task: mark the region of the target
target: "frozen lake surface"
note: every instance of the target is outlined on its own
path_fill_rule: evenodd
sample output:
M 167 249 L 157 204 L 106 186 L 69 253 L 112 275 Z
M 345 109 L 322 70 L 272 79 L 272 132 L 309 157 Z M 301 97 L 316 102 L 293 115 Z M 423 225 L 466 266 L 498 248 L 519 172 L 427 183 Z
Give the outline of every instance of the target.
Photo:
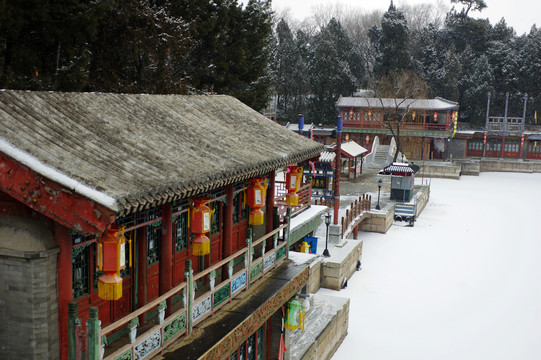
M 430 200 L 414 227 L 394 226 L 385 234 L 359 233 L 363 243 L 362 269 L 349 280 L 347 288 L 339 292 L 326 289 L 319 290 L 324 294 L 351 298 L 348 334 L 332 360 L 359 359 L 367 360 L 426 359 L 541 359 L 541 180 L 541 174 L 481 173 L 480 177 L 462 176 L 460 180 L 432 179 Z

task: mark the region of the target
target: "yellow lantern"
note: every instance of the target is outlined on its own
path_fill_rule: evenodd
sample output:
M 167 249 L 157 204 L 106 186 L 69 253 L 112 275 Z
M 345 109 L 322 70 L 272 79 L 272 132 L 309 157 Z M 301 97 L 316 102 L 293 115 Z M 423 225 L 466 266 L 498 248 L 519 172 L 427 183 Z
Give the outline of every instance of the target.
M 288 192 L 286 195 L 286 204 L 289 206 L 297 206 L 299 199 L 297 192 L 300 188 L 301 180 L 302 180 L 303 168 L 296 166 L 290 165 L 287 167 L 286 182 L 286 187 Z
M 206 204 L 209 199 L 202 197 L 193 199 L 194 205 L 191 211 L 191 232 L 195 234 L 195 238 L 193 240 L 193 244 L 192 251 L 193 255 L 200 256 L 206 255 L 210 253 L 210 239 L 205 235 L 211 231 L 211 210 Z
M 248 189 L 247 198 L 248 206 L 252 209 L 249 214 L 249 224 L 254 225 L 262 225 L 264 222 L 264 214 L 261 209 L 265 204 L 266 192 L 266 188 L 263 184 L 265 183 L 265 179 L 261 178 L 257 178 L 249 180 L 252 184 Z
M 105 272 L 98 280 L 98 295 L 101 299 L 108 300 L 117 300 L 122 297 L 122 279 L 119 272 L 126 267 L 125 246 L 126 240 L 124 234 L 125 227 L 120 227 L 113 225 L 98 241 L 98 270 Z

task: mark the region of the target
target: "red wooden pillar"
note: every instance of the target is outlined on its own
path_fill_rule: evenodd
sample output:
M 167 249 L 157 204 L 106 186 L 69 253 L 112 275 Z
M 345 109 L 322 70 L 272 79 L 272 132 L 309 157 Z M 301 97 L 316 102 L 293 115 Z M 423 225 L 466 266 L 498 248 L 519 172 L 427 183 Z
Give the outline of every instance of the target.
M 137 252 L 138 282 L 136 285 L 138 290 L 137 293 L 137 308 L 143 307 L 146 303 L 146 257 L 147 253 L 146 244 L 147 239 L 146 236 L 146 227 L 143 226 L 137 229 Z M 141 326 L 146 322 L 144 321 L 145 317 L 143 313 L 143 315 L 139 316 L 139 322 Z
M 334 219 L 333 224 L 338 226 L 338 214 L 340 198 L 339 187 L 340 178 L 341 170 L 341 147 L 342 119 L 338 118 L 337 125 L 337 129 L 336 134 L 337 138 L 336 155 L 335 159 L 336 163 L 335 169 L 334 190 Z
M 505 136 L 506 135 L 502 136 L 502 145 L 500 155 L 501 158 L 505 157 L 504 156 L 505 140 Z
M 226 205 L 224 210 L 223 227 L 223 244 L 222 242 L 223 250 L 223 258 L 227 258 L 228 256 L 232 255 L 233 251 L 233 208 L 234 204 L 233 203 L 234 194 L 233 184 L 225 185 L 226 199 Z M 227 279 L 228 271 L 228 266 L 224 265 L 222 268 L 222 278 L 223 280 Z
M 358 239 L 358 225 L 354 227 L 353 232 L 353 237 L 354 239 Z
M 275 171 L 271 171 L 268 175 L 269 179 L 269 186 L 267 190 L 266 199 L 266 233 L 273 231 L 273 210 L 275 203 Z
M 162 205 L 162 229 L 160 245 L 159 282 L 159 291 L 160 295 L 164 294 L 172 288 L 173 280 L 172 278 L 173 270 L 172 221 L 172 207 L 170 203 L 166 203 Z M 166 314 L 170 314 L 171 302 L 169 298 L 167 305 Z
M 57 278 L 58 282 L 58 300 L 59 322 L 59 343 L 60 359 L 68 359 L 68 305 L 72 300 L 73 293 L 72 284 L 72 240 L 67 228 L 60 224 L 55 222 L 54 225 L 54 230 L 57 243 L 60 248 L 60 252 L 58 255 Z
M 268 175 L 269 180 L 269 184 L 266 195 L 266 233 L 271 232 L 274 228 L 274 213 L 273 208 L 274 210 L 275 196 L 275 175 L 276 177 L 275 171 L 271 171 Z M 272 242 L 273 244 L 272 237 L 266 240 L 266 250 L 272 249 Z M 302 178 L 301 181 L 302 184 Z

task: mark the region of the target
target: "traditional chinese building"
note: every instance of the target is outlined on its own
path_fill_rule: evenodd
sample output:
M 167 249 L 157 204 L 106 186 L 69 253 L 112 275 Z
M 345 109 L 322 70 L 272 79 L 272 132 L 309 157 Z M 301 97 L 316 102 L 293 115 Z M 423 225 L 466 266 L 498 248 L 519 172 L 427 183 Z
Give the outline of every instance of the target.
M 340 97 L 336 105 L 343 119 L 343 133 L 350 138 L 365 148 L 370 149 L 375 137 L 379 136 L 381 145 L 389 145 L 392 137 L 391 131 L 383 126 L 382 123 L 387 115 L 396 110 L 406 113 L 400 129 L 402 151 L 408 159 L 435 158 L 444 158 L 449 139 L 453 136 L 455 130 L 456 116 L 458 109 L 458 103 L 437 97 L 433 99 L 402 99 L 359 97 Z
M 522 117 L 512 116 L 508 116 L 508 96 L 507 94 L 504 113 L 497 116 L 490 116 L 490 93 L 488 94 L 487 113 L 484 129 L 458 131 L 454 139 L 453 152 L 456 158 L 476 157 L 493 158 L 526 159 L 535 160 L 541 159 L 541 148 L 538 143 L 541 139 L 541 132 L 529 130 L 526 127 L 526 114 L 527 96 L 524 97 L 524 103 Z
M 230 96 L 133 95 L 121 94 L 41 92 L 1 90 L 0 95 L 0 278 L 0 334 L 3 359 L 75 359 L 84 354 L 95 360 L 102 354 L 106 359 L 140 359 L 162 354 L 165 358 L 204 359 L 274 359 L 282 349 L 280 345 L 282 307 L 307 284 L 310 265 L 288 262 L 290 210 L 275 200 L 275 171 L 318 158 L 323 146 L 283 128 Z M 106 300 L 102 296 L 115 296 L 117 300 Z

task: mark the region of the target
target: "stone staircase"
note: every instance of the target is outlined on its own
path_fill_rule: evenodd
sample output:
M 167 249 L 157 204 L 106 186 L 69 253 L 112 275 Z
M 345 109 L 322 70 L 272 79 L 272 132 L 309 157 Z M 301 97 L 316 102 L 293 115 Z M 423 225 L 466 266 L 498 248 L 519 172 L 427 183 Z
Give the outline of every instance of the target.
M 375 152 L 373 161 L 365 165 L 369 168 L 375 168 L 379 169 L 389 164 L 387 157 L 389 151 L 390 145 L 378 145 Z

